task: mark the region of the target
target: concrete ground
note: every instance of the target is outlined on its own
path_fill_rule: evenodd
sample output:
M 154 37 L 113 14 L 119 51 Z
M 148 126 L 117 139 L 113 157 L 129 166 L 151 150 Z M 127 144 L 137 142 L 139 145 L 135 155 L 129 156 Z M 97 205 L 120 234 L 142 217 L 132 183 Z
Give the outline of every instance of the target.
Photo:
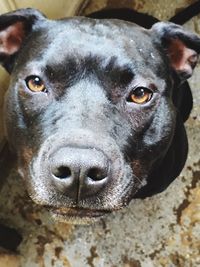
M 26 194 L 22 181 L 14 169 L 11 173 L 0 194 L 0 220 L 17 229 L 24 236 L 17 253 L 13 254 L 4 251 L 0 252 L 0 267 L 52 267 L 172 267 L 200 267 L 200 148 L 200 66 L 198 66 L 193 77 L 189 81 L 193 92 L 194 106 L 191 116 L 186 125 L 189 141 L 189 156 L 185 167 L 181 174 L 166 191 L 149 199 L 132 201 L 128 208 L 113 214 L 93 225 L 87 226 L 76 226 L 53 222 L 49 216 L 48 212 L 35 205 Z M 181 8 L 193 1 L 146 1 L 120 1 L 124 2 L 134 2 L 134 7 L 143 12 L 147 11 L 160 19 L 167 19 L 173 15 L 177 7 Z M 200 16 L 197 16 L 184 26 L 200 34 Z M 97 8 L 94 1 L 85 11 L 86 13 Z M 98 1 L 100 7 L 107 1 Z

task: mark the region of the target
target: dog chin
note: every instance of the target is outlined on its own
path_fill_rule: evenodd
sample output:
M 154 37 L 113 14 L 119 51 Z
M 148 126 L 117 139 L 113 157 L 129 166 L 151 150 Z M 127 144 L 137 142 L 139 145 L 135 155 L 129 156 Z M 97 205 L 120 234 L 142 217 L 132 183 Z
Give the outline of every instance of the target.
M 53 220 L 65 223 L 77 225 L 85 225 L 92 224 L 96 222 L 100 219 L 112 212 L 110 211 L 93 210 L 79 209 L 72 209 L 74 208 L 64 209 L 64 211 L 61 207 L 61 209 L 49 209 L 49 211 Z

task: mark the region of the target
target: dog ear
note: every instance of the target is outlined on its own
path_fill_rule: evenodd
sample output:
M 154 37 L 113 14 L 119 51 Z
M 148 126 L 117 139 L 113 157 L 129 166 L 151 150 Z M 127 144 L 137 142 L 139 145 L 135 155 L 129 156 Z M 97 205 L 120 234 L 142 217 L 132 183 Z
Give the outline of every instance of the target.
M 23 9 L 17 10 L 13 12 L 7 13 L 0 16 L 0 63 L 8 72 L 12 71 L 14 61 L 18 52 L 23 44 L 24 41 L 28 36 L 37 26 L 37 22 L 45 19 L 44 15 L 37 10 L 28 8 L 29 9 Z
M 170 61 L 171 66 L 178 75 L 181 81 L 184 81 L 190 77 L 191 77 L 198 60 L 198 55 L 200 52 L 200 38 L 198 35 L 188 32 L 182 27 L 173 23 L 167 22 L 159 22 L 154 24 L 151 30 L 153 34 L 153 38 L 158 45 L 162 47 L 167 54 Z

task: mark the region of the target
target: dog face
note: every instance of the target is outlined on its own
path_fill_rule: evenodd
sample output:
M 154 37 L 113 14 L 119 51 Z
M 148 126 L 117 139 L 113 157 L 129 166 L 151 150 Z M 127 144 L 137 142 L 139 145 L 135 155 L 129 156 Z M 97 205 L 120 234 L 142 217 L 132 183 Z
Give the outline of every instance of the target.
M 36 202 L 47 207 L 54 217 L 64 221 L 68 220 L 80 223 L 92 221 L 114 210 L 124 207 L 133 197 L 146 197 L 162 190 L 178 175 L 184 164 L 187 152 L 187 142 L 183 125 L 180 120 L 174 96 L 175 85 L 179 84 L 191 75 L 196 63 L 199 50 L 199 38 L 195 35 L 184 32 L 182 28 L 170 23 L 156 23 L 151 30 L 146 30 L 131 23 L 115 20 L 98 20 L 80 17 L 54 21 L 47 20 L 40 12 L 30 9 L 26 9 L 0 16 L 0 39 L 1 63 L 11 74 L 11 80 L 5 103 L 5 121 L 6 135 L 11 149 L 17 154 L 19 171 L 25 182 L 30 196 Z M 176 157 L 179 152 L 182 146 L 182 156 Z

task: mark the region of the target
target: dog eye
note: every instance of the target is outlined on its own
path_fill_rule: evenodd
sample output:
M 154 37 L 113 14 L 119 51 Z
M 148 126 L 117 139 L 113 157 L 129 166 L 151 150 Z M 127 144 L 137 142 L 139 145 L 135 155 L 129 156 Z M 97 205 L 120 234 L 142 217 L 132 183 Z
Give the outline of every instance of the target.
M 35 92 L 44 92 L 46 90 L 45 85 L 41 78 L 39 76 L 35 76 L 34 75 L 30 76 L 25 79 L 27 87 L 32 91 Z
M 146 103 L 150 101 L 153 95 L 153 93 L 150 89 L 143 87 L 139 87 L 137 88 L 133 90 L 132 90 L 127 100 L 129 102 L 133 102 L 137 104 L 142 104 Z

